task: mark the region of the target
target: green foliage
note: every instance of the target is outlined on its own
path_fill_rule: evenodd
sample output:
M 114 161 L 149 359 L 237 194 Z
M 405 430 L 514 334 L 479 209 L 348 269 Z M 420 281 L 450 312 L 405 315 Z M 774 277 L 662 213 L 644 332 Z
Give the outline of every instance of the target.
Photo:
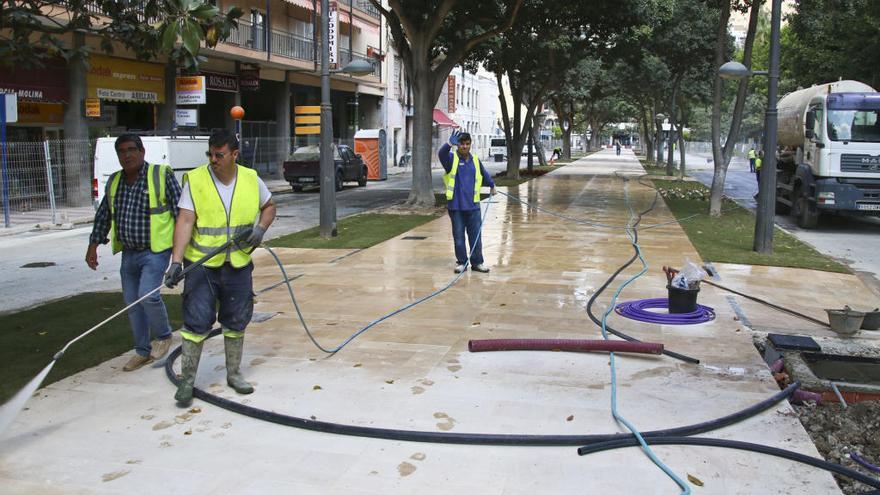
M 781 229 L 774 229 L 774 251 L 771 255 L 758 254 L 752 250 L 754 235 L 755 215 L 725 198 L 723 205 L 723 214 L 716 218 L 708 215 L 708 189 L 700 183 L 692 182 L 661 180 L 654 179 L 654 183 L 663 193 L 665 201 L 703 260 L 715 262 L 803 268 L 849 274 L 849 270 Z
M 228 37 L 243 12 L 236 6 L 224 14 L 207 0 L 67 0 L 62 8 L 56 0 L 27 0 L 5 3 L 0 10 L 0 25 L 6 29 L 5 36 L 0 37 L 0 54 L 4 63 L 10 66 L 41 66 L 52 58 L 60 56 L 66 59 L 88 56 L 88 48 L 72 46 L 65 41 L 70 33 L 77 32 L 100 37 L 100 50 L 112 54 L 116 43 L 132 51 L 142 60 L 154 59 L 163 54 L 186 71 L 195 72 L 201 59 L 198 53 L 203 40 L 210 46 Z M 183 43 L 179 46 L 174 45 L 179 39 Z
M 875 0 L 800 0 L 796 5 L 795 13 L 789 17 L 790 35 L 783 37 L 782 55 L 782 66 L 790 70 L 791 76 L 797 85 L 806 86 L 843 79 L 852 79 L 864 82 L 876 88 L 880 83 L 880 4 Z

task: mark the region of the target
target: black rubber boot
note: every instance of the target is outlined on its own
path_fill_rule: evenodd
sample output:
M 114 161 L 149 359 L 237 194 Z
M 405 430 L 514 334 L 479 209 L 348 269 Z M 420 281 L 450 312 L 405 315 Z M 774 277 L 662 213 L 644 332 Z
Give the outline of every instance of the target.
M 224 337 L 227 375 L 227 384 L 240 394 L 249 394 L 254 392 L 254 387 L 244 379 L 239 369 L 243 354 L 243 337 L 238 338 Z
M 175 396 L 178 406 L 183 407 L 188 407 L 192 404 L 194 384 L 202 350 L 203 342 L 196 343 L 183 338 L 182 343 L 181 374 L 181 379 Z

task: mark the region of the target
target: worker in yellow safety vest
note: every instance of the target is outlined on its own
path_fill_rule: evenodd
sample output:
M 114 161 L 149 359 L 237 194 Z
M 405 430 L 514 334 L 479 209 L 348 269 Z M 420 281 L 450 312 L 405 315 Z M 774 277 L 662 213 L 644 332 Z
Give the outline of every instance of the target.
M 90 269 L 97 270 L 98 264 L 97 245 L 110 243 L 113 255 L 121 251 L 120 273 L 125 303 L 130 305 L 160 286 L 170 255 L 178 201 L 181 189 L 169 165 L 148 164 L 145 160 L 145 150 L 142 139 L 137 134 L 123 134 L 116 139 L 114 145 L 122 169 L 112 174 L 107 183 L 105 194 L 96 212 L 85 260 Z M 172 334 L 166 308 L 159 292 L 155 292 L 127 310 L 134 339 L 134 354 L 123 367 L 123 371 L 133 371 L 165 356 L 170 347 Z
M 237 393 L 248 394 L 254 391 L 253 386 L 244 379 L 240 371 L 244 332 L 251 319 L 253 311 L 253 295 L 251 251 L 260 244 L 265 233 L 274 220 L 277 211 L 269 190 L 254 170 L 235 164 L 240 152 L 237 138 L 227 131 L 217 131 L 209 138 L 207 156 L 210 162 L 187 173 L 184 178 L 179 206 L 180 212 L 174 235 L 171 265 L 165 275 L 165 284 L 171 288 L 181 280 L 184 266 L 202 259 L 211 251 L 250 229 L 243 245 L 232 243 L 222 252 L 207 259 L 204 264 L 186 275 L 183 294 L 182 375 L 175 398 L 180 406 L 187 407 L 192 401 L 194 384 L 203 344 L 215 321 L 219 320 L 224 337 L 227 382 Z

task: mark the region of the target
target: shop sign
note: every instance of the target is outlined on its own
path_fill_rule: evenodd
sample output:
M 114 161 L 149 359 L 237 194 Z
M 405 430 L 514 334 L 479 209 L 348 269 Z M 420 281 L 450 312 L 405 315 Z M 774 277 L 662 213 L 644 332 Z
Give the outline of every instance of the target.
M 448 98 L 447 101 L 448 113 L 455 113 L 456 109 L 456 91 L 455 76 L 449 75 L 447 81 L 447 94 Z
M 102 88 L 96 88 L 95 93 L 97 98 L 122 101 L 126 101 L 148 103 L 163 103 L 156 92 L 137 91 Z
M 260 88 L 260 82 L 259 69 L 240 69 L 240 86 L 242 91 L 258 91 Z
M 20 101 L 51 102 L 59 103 L 67 101 L 69 96 L 68 81 L 68 73 L 64 59 L 53 59 L 48 61 L 46 67 L 31 69 L 14 68 L 16 69 L 0 71 L 0 93 L 15 93 Z
M 19 101 L 18 106 L 18 123 L 63 124 L 64 110 L 64 104 L 60 103 L 49 103 L 25 101 Z
M 198 127 L 198 109 L 175 109 L 175 121 L 178 127 Z
M 220 91 L 236 93 L 239 91 L 238 75 L 217 73 L 203 71 L 201 74 L 205 77 L 207 90 Z
M 115 100 L 151 103 L 165 103 L 165 69 L 163 65 L 98 55 L 91 55 L 89 62 L 90 66 L 86 76 L 87 92 L 87 97 Z
M 88 118 L 101 118 L 101 100 L 98 98 L 85 98 L 85 116 Z
M 92 118 L 87 120 L 87 125 L 91 127 L 111 127 L 116 126 L 118 122 L 117 115 L 117 107 L 114 105 L 102 105 L 101 110 L 101 116 L 97 118 Z
M 176 78 L 175 84 L 176 92 L 176 105 L 206 104 L 206 91 L 205 76 L 181 76 Z
M 330 1 L 328 10 L 329 18 L 328 42 L 329 50 L 329 63 L 334 65 L 338 64 L 337 48 L 338 40 L 338 5 L 337 1 Z

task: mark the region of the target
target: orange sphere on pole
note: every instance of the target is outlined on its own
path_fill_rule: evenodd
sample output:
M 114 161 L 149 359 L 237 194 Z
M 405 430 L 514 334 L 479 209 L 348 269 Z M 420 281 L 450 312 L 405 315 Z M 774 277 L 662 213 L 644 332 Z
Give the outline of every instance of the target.
M 240 106 L 235 106 L 231 108 L 230 113 L 231 117 L 236 120 L 240 120 L 244 118 L 245 112 L 244 108 Z

